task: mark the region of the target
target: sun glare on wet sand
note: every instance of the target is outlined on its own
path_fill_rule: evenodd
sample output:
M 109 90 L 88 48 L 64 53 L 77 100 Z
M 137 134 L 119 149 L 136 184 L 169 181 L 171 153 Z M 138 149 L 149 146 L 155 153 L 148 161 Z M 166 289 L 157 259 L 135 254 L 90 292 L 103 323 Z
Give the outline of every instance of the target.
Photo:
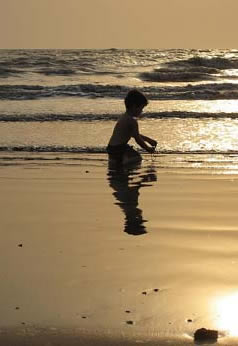
M 238 335 L 237 313 L 238 309 L 238 292 L 235 293 L 235 294 L 223 297 L 217 301 L 216 306 L 218 314 L 218 317 L 217 326 L 220 330 L 224 331 L 230 335 L 231 336 L 237 337 Z

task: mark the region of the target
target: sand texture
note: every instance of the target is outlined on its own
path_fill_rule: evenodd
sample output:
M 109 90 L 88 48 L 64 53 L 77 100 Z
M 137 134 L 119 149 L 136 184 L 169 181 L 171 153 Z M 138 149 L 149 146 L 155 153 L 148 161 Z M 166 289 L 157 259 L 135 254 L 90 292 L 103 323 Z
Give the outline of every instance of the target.
M 159 158 L 159 164 L 148 160 L 139 167 L 118 172 L 109 171 L 104 154 L 101 161 L 80 160 L 78 164 L 52 165 L 5 165 L 0 168 L 1 258 L 0 266 L 1 284 L 0 344 L 5 346 L 12 345 L 51 346 L 92 345 L 192 345 L 194 332 L 201 327 L 219 330 L 219 344 L 230 345 L 237 344 L 238 329 L 236 325 L 238 281 L 237 271 L 238 259 L 237 243 L 238 233 L 237 201 L 238 197 L 238 174 L 233 171 L 224 171 L 217 168 L 201 169 L 194 167 L 186 169 L 166 165 L 166 155 Z

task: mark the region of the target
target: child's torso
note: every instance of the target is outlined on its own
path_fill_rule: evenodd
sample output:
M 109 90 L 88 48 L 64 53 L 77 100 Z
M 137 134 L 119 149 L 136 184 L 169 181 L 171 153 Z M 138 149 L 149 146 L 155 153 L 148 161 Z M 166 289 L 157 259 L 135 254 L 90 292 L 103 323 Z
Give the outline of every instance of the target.
M 109 142 L 109 145 L 118 145 L 127 143 L 130 139 L 132 135 L 133 127 L 133 121 L 135 121 L 132 117 L 126 114 L 123 114 L 119 119 L 116 124 L 113 131 L 112 135 Z

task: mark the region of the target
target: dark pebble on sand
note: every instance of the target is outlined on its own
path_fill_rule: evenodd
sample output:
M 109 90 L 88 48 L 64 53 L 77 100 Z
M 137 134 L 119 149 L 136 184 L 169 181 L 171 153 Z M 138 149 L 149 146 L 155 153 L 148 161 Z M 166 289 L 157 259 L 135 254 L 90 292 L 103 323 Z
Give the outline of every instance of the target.
M 89 173 L 88 169 L 87 171 L 86 169 L 85 173 Z
M 205 328 L 202 328 L 195 331 L 194 336 L 195 341 L 202 342 L 216 342 L 218 337 L 218 331 L 214 330 L 209 330 Z
M 23 247 L 23 244 L 18 244 L 18 247 Z
M 193 322 L 192 319 L 187 319 L 188 324 L 189 323 Z
M 14 309 L 18 310 L 21 308 L 17 307 Z
M 159 290 L 160 289 L 156 288 L 155 287 L 154 292 L 158 292 Z
M 124 311 L 127 313 L 128 313 L 132 312 L 129 310 Z
M 143 295 L 147 295 L 147 292 L 145 291 L 142 292 Z
M 86 316 L 82 316 L 83 319 L 86 319 L 88 317 Z
M 134 321 L 127 321 L 125 322 L 129 325 L 133 325 L 134 323 Z

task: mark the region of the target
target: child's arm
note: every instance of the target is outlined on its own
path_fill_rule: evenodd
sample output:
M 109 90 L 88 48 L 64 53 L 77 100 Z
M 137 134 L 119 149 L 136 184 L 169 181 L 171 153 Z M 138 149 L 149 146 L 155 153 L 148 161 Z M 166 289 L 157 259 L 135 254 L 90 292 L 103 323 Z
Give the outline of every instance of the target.
M 151 146 L 156 147 L 157 145 L 157 141 L 156 141 L 153 139 L 149 137 L 142 135 L 140 135 L 144 141 L 149 143 Z
M 146 141 L 151 144 L 152 145 L 151 143 L 150 143 L 151 139 L 142 135 L 140 135 L 137 121 L 133 119 L 133 123 L 132 136 L 135 140 L 137 144 L 148 152 L 151 153 L 153 153 L 155 149 L 155 146 L 153 146 L 151 147 L 146 144 Z M 150 141 L 145 140 L 145 138 L 150 140 Z M 155 141 L 152 140 L 154 143 Z

